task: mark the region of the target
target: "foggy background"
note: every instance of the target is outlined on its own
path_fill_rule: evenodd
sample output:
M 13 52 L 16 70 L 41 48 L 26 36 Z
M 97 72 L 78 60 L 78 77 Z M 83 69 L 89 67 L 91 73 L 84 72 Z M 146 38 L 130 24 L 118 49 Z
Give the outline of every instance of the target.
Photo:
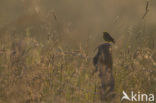
M 65 42 L 70 45 L 72 43 L 79 44 L 80 41 L 84 41 L 88 38 L 92 41 L 99 43 L 103 42 L 102 37 L 102 32 L 106 31 L 110 33 L 116 40 L 118 44 L 123 44 L 124 41 L 123 38 L 127 38 L 127 36 L 132 35 L 131 31 L 138 29 L 142 30 L 146 28 L 146 31 L 151 31 L 152 33 L 155 32 L 156 20 L 155 21 L 156 16 L 155 11 L 156 13 L 156 1 L 154 0 L 150 0 L 149 5 L 149 11 L 146 16 L 144 20 L 142 18 L 145 12 L 145 9 L 147 0 L 95 0 L 78 0 L 80 1 L 74 0 L 68 0 L 64 1 L 60 0 L 1 0 L 0 7 L 0 27 L 2 28 L 15 22 L 18 26 L 14 26 L 19 29 L 20 25 L 26 25 L 21 23 L 22 24 L 18 24 L 20 20 L 23 22 L 25 21 L 27 22 L 24 17 L 25 15 L 34 14 L 36 13 L 38 15 L 32 19 L 32 21 L 37 20 L 38 17 L 43 18 L 43 16 L 47 16 L 49 12 L 50 12 L 54 13 L 57 19 L 57 24 L 58 28 L 61 28 L 61 33 L 58 33 Z M 41 38 L 47 35 L 44 33 L 37 35 Z M 31 17 L 27 19 L 31 19 Z
M 0 103 L 101 103 L 98 94 L 98 89 L 101 85 L 98 71 L 94 76 L 92 72 L 96 69 L 93 65 L 93 58 L 96 54 L 95 48 L 104 42 L 103 37 L 103 31 L 109 32 L 111 36 L 115 39 L 116 43 L 112 45 L 113 69 L 113 73 L 115 80 L 115 92 L 117 94 L 112 103 L 120 103 L 123 90 L 126 90 L 126 93 L 130 93 L 132 90 L 141 93 L 156 93 L 156 48 L 156 0 L 149 0 L 148 12 L 144 19 L 142 18 L 145 13 L 147 0 L 0 0 L 0 85 Z
M 79 29 L 85 31 L 92 30 L 94 33 L 95 31 L 100 33 L 104 31 L 112 31 L 117 28 L 114 27 L 114 26 L 116 22 L 121 22 L 121 21 L 128 25 L 135 24 L 139 22 L 145 11 L 145 6 L 146 0 L 97 0 L 99 1 L 91 0 L 78 0 L 80 1 L 74 0 L 68 0 L 64 1 L 60 0 L 1 0 L 0 3 L 0 23 L 1 25 L 5 25 L 12 21 L 13 21 L 20 17 L 24 15 L 25 9 L 29 8 L 34 6 L 31 1 L 36 1 L 36 5 L 40 7 L 41 12 L 55 11 L 57 16 L 58 16 L 58 19 L 73 26 L 74 29 Z M 156 9 L 156 2 L 155 0 L 151 0 L 149 6 L 150 11 L 149 12 L 147 18 L 146 18 L 148 23 L 150 23 L 154 25 L 156 22 L 155 17 L 156 19 L 156 13 L 155 15 Z M 28 2 L 23 2 L 23 1 L 27 1 Z

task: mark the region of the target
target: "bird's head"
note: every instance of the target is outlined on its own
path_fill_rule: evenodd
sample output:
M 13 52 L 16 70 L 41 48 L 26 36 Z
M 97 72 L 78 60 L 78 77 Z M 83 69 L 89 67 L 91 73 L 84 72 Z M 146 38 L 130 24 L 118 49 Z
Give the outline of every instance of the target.
M 108 34 L 108 32 L 104 31 L 103 34 Z
M 103 32 L 103 38 L 106 42 L 110 43 L 108 42 L 111 42 L 115 44 L 115 41 L 108 32 Z

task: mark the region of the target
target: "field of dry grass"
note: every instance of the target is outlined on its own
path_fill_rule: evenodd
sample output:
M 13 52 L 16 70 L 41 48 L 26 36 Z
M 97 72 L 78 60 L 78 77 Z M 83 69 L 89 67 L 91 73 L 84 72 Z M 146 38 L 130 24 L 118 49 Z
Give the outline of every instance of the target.
M 92 73 L 95 69 L 92 63 L 92 59 L 96 52 L 93 50 L 101 43 L 99 35 L 83 35 L 83 31 L 80 36 L 72 38 L 71 35 L 77 32 L 63 22 L 56 18 L 57 17 L 53 12 L 49 12 L 46 16 L 36 14 L 24 16 L 16 21 L 9 24 L 0 29 L 0 103 L 101 103 L 99 96 L 100 79 L 98 75 L 98 72 L 93 75 Z M 115 80 L 115 89 L 116 97 L 109 103 L 119 103 L 122 96 L 122 92 L 123 90 L 129 93 L 133 91 L 144 93 L 151 93 L 156 94 L 156 45 L 155 41 L 156 36 L 155 25 L 149 25 L 145 26 L 145 20 L 141 20 L 139 24 L 135 25 L 132 25 L 123 31 L 119 30 L 123 27 L 127 28 L 124 24 L 120 23 L 116 24 L 118 29 L 114 31 L 121 34 L 119 37 L 115 35 L 116 41 L 117 42 L 113 47 L 113 73 Z M 126 34 L 126 36 L 122 35 Z M 79 37 L 82 36 L 83 38 Z

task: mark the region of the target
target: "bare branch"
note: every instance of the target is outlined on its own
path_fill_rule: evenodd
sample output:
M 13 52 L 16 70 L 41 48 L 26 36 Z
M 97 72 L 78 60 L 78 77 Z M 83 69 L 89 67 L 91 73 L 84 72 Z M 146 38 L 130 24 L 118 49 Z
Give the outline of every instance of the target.
M 147 14 L 149 11 L 148 7 L 149 9 L 149 1 L 147 1 L 146 6 L 145 12 L 142 18 L 144 19 Z

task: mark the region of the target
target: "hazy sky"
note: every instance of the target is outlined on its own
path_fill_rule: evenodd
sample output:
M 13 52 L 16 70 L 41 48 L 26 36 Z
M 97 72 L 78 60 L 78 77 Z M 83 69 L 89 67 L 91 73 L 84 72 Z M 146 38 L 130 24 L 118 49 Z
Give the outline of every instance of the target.
M 55 10 L 59 18 L 63 19 L 67 21 L 73 21 L 78 23 L 86 22 L 92 22 L 96 23 L 101 22 L 106 22 L 114 20 L 117 16 L 122 17 L 124 16 L 129 19 L 136 19 L 142 16 L 144 12 L 144 9 L 146 0 L 36 0 L 37 1 L 39 1 L 38 4 L 41 8 L 47 11 L 51 10 Z M 0 3 L 0 12 L 1 22 L 6 22 L 10 19 L 17 17 L 22 14 L 24 6 L 21 2 L 25 0 L 1 0 Z M 150 5 L 150 12 L 148 16 L 152 18 L 152 17 L 155 18 L 156 17 L 153 12 L 156 10 L 156 2 L 155 0 L 151 0 Z M 29 0 L 31 1 L 35 1 L 35 0 Z
M 51 11 L 55 11 L 56 14 L 59 20 L 64 23 L 71 27 L 77 31 L 87 32 L 91 31 L 93 33 L 99 33 L 103 31 L 116 32 L 117 26 L 123 26 L 123 30 L 125 26 L 136 25 L 134 24 L 139 23 L 145 11 L 145 6 L 146 0 L 27 0 L 27 4 L 23 4 L 23 0 L 0 0 L 0 25 L 4 25 L 10 23 L 8 22 L 14 21 L 24 15 L 24 10 L 26 7 L 29 8 L 34 7 L 32 1 L 37 1 L 35 5 L 39 6 L 40 7 L 41 11 L 45 13 Z M 150 4 L 149 5 L 149 12 L 146 18 L 146 21 L 151 24 L 155 25 L 156 23 L 156 19 L 155 21 L 156 15 L 156 0 L 151 0 Z

